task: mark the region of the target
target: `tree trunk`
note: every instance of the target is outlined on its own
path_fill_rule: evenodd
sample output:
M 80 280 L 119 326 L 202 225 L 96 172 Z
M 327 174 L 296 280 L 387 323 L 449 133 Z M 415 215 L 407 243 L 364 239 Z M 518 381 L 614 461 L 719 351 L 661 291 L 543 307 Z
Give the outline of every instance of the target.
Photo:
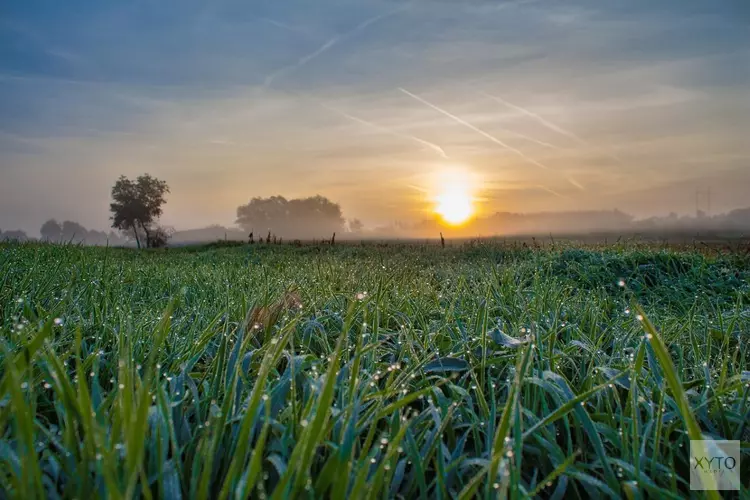
M 132 227 L 133 227 L 133 229 L 137 245 L 137 248 L 140 249 L 141 247 L 136 224 L 134 223 Z
M 152 245 L 152 239 L 150 233 L 147 228 L 146 225 L 141 222 L 141 225 L 145 234 L 146 238 L 146 247 L 151 249 Z

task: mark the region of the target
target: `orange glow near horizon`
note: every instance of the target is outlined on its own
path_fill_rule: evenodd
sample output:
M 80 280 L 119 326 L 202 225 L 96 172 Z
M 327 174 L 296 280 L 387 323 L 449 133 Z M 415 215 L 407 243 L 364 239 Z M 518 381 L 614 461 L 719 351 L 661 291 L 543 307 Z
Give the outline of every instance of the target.
M 475 213 L 474 203 L 475 199 L 473 195 L 474 188 L 470 173 L 462 169 L 455 169 L 441 172 L 434 180 L 432 191 L 434 195 L 432 200 L 434 204 L 433 211 L 446 223 L 453 226 L 461 225 L 470 219 Z

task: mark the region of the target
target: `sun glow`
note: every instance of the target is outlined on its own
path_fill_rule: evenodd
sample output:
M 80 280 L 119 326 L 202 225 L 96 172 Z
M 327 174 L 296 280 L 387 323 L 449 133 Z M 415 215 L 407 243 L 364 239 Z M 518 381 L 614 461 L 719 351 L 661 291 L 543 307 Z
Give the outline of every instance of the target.
M 468 173 L 459 171 L 448 171 L 440 174 L 436 180 L 434 190 L 436 194 L 433 199 L 434 205 L 434 212 L 440 216 L 446 224 L 455 225 L 459 225 L 467 221 L 474 213 L 474 199 L 472 193 L 472 184 Z

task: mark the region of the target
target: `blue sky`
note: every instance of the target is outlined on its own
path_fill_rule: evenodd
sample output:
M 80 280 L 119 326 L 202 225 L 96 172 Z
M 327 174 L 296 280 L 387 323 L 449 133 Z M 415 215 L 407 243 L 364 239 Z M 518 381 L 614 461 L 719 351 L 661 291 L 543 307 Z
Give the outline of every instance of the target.
M 0 25 L 0 229 L 22 228 L 34 234 L 47 217 L 77 220 L 90 227 L 106 228 L 109 188 L 118 175 L 149 172 L 167 180 L 173 188 L 163 219 L 178 228 L 233 222 L 235 207 L 254 196 L 323 194 L 341 203 L 345 213 L 371 224 L 424 218 L 434 174 L 449 168 L 473 178 L 481 212 L 621 208 L 637 215 L 692 210 L 695 187 L 713 186 L 716 211 L 745 205 L 750 185 L 750 5 L 745 0 L 475 1 L 213 1 L 118 1 L 14 2 L 4 6 Z

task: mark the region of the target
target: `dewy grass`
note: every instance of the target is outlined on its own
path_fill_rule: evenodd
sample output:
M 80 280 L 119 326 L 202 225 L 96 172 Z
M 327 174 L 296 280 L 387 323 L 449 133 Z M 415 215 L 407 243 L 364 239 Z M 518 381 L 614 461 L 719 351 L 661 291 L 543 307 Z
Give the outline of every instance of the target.
M 477 242 L 444 247 L 424 245 L 250 246 L 142 251 L 31 244 L 0 244 L 0 495 L 4 498 L 519 498 L 663 498 L 704 497 L 689 489 L 690 439 L 731 439 L 743 442 L 743 487 L 749 487 L 750 341 L 750 259 L 741 254 L 707 255 L 688 249 L 649 248 L 642 245 L 586 248 L 556 243 L 553 250 Z

